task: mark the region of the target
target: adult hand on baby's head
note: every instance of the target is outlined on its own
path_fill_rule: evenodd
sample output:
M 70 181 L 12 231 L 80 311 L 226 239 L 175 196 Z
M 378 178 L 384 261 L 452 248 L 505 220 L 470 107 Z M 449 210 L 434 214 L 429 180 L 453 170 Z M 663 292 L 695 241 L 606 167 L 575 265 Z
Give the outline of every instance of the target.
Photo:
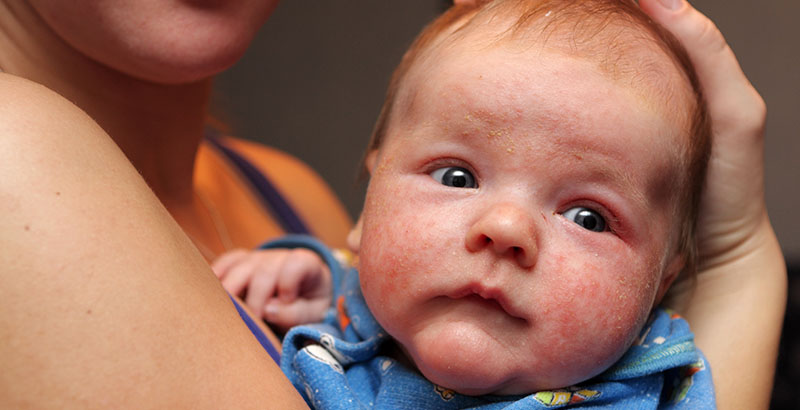
M 641 0 L 640 5 L 652 18 L 672 32 L 686 47 L 701 83 L 712 119 L 712 152 L 708 168 L 707 183 L 702 200 L 697 234 L 701 267 L 712 267 L 743 256 L 758 244 L 752 243 L 753 236 L 767 225 L 763 178 L 763 136 L 766 114 L 764 101 L 743 73 L 733 52 L 714 23 L 683 0 L 668 0 L 668 4 L 675 4 L 674 9 L 664 7 L 662 3 L 652 0 Z
M 212 265 L 212 269 L 230 294 L 239 296 L 246 293 L 243 300 L 251 310 L 268 322 L 284 329 L 297 325 L 321 321 L 332 300 L 332 283 L 329 269 L 316 253 L 310 250 L 299 248 L 298 249 L 234 250 L 221 255 Z
M 763 168 L 763 143 L 766 109 L 763 100 L 744 75 L 732 51 L 715 25 L 707 18 L 683 0 L 639 0 L 641 8 L 657 22 L 672 32 L 685 46 L 696 69 L 710 111 L 712 124 L 712 150 L 699 215 L 697 230 L 699 260 L 696 286 L 679 286 L 671 290 L 669 305 L 686 317 L 691 325 L 697 344 L 706 355 L 711 365 L 719 408 L 766 408 L 769 402 L 786 297 L 786 271 L 782 255 L 767 215 L 764 193 Z

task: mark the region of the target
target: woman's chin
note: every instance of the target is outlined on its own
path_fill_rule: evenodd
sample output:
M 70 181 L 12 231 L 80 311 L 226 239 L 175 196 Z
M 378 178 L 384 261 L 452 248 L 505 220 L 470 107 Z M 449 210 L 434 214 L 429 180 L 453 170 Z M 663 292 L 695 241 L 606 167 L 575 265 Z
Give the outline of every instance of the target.
M 208 79 L 226 70 L 238 61 L 245 52 L 245 47 L 237 48 L 232 47 L 218 51 L 210 50 L 176 50 L 171 54 L 160 55 L 162 54 L 141 55 L 124 63 L 117 64 L 111 68 L 140 80 L 157 84 L 173 85 L 188 84 Z M 117 62 L 109 62 L 114 65 Z M 209 44 L 209 48 L 213 45 Z

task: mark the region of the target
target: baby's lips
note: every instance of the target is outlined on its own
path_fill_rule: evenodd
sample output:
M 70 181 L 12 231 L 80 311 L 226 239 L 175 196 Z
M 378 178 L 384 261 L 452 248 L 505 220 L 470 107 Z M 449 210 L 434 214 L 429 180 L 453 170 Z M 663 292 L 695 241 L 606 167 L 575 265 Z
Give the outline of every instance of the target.
M 508 297 L 506 293 L 500 289 L 495 287 L 488 287 L 479 283 L 473 283 L 448 296 L 453 299 L 458 299 L 474 295 L 488 301 L 496 303 L 505 313 L 514 318 L 526 321 L 528 321 L 522 310 L 517 308 L 512 299 Z

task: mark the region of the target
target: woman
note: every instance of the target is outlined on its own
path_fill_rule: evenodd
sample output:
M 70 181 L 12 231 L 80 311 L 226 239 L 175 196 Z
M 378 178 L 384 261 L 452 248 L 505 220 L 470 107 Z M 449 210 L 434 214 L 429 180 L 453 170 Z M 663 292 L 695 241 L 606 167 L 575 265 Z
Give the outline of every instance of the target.
M 236 245 L 251 246 L 238 232 L 246 230 L 250 215 L 218 211 L 223 204 L 205 200 L 192 183 L 193 162 L 204 131 L 210 76 L 230 65 L 245 50 L 253 34 L 276 2 L 119 2 L 74 3 L 6 0 L 0 2 L 0 68 L 10 74 L 0 75 L 0 196 L 0 263 L 4 266 L 0 294 L 5 306 L 0 314 L 1 407 L 250 407 L 301 408 L 305 405 L 247 330 L 228 297 L 183 232 L 208 249 L 207 259 L 224 250 L 222 225 Z M 704 17 L 682 1 L 670 2 L 672 9 L 655 0 L 641 0 L 643 9 L 685 41 L 709 97 L 716 137 L 701 225 L 701 253 L 704 261 L 695 292 L 678 293 L 675 306 L 691 320 L 699 344 L 712 362 L 720 407 L 764 407 L 768 400 L 785 295 L 785 269 L 764 208 L 762 179 L 737 177 L 761 168 L 764 103 L 748 83 L 718 31 Z M 329 194 L 294 201 L 303 204 L 322 203 L 322 210 L 298 211 L 304 219 L 325 214 L 339 206 Z M 280 179 L 292 173 L 288 168 L 277 170 Z M 229 186 L 217 181 L 211 187 Z
M 80 2 L 76 5 L 46 1 L 3 1 L 3 45 L 0 63 L 6 72 L 45 85 L 86 111 L 115 141 L 208 260 L 233 247 L 253 247 L 267 236 L 275 236 L 287 230 L 307 230 L 336 246 L 342 246 L 350 221 L 339 202 L 321 180 L 300 162 L 277 151 L 239 140 L 212 138 L 218 133 L 208 127 L 208 99 L 211 87 L 211 76 L 233 64 L 244 52 L 256 31 L 276 6 L 277 0 L 254 2 L 227 2 L 223 5 L 198 5 L 193 2 L 153 2 L 149 7 L 137 2 Z M 245 160 L 266 174 L 269 182 L 298 221 L 286 221 L 285 210 L 263 198 L 241 179 L 248 179 L 232 156 Z

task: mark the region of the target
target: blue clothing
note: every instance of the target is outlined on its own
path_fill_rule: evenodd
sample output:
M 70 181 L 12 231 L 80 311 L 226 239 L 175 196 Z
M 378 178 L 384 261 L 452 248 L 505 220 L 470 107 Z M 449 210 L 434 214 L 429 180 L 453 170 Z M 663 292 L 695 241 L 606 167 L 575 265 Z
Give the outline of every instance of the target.
M 356 270 L 342 268 L 320 242 L 303 237 L 294 236 L 271 243 L 269 247 L 306 247 L 315 251 L 329 264 L 333 276 L 335 305 L 322 323 L 293 328 L 284 339 L 281 368 L 312 408 L 325 409 L 451 409 L 470 408 L 493 409 L 545 409 L 578 407 L 582 409 L 612 408 L 621 409 L 715 409 L 713 386 L 708 363 L 693 342 L 693 336 L 684 320 L 662 309 L 656 309 L 637 341 L 616 364 L 600 375 L 577 386 L 516 396 L 465 396 L 431 383 L 418 373 L 391 358 L 379 355 L 380 349 L 390 338 L 372 316 L 362 296 Z

